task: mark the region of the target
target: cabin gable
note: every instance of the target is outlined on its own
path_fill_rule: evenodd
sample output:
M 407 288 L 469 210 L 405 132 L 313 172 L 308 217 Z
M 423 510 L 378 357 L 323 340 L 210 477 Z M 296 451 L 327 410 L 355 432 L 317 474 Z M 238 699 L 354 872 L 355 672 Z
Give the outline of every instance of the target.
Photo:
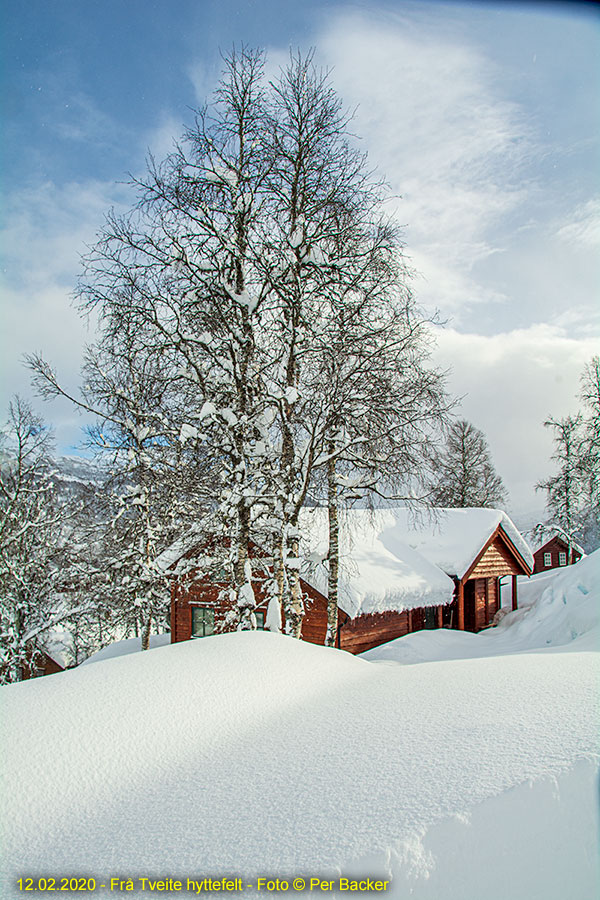
M 531 570 L 500 526 L 498 526 L 461 579 L 462 583 L 471 578 L 478 578 L 501 577 L 507 575 L 531 575 Z

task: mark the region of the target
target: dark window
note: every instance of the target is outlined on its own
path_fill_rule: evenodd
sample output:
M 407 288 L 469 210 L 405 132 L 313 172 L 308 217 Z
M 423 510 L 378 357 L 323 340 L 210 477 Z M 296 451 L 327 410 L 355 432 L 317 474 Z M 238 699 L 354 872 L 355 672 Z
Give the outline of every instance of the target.
M 567 563 L 567 556 L 565 552 L 559 552 L 559 566 L 565 566 Z
M 206 607 L 192 606 L 192 638 L 198 638 L 208 636 L 214 634 L 214 610 Z
M 426 607 L 424 611 L 424 629 L 437 629 L 437 607 Z
M 544 563 L 543 563 L 545 567 L 551 567 L 552 565 L 552 554 L 548 552 L 547 551 L 544 555 L 543 560 L 544 558 Z
M 257 630 L 264 630 L 265 624 L 265 615 L 264 611 L 255 610 L 254 612 L 256 619 L 256 626 Z

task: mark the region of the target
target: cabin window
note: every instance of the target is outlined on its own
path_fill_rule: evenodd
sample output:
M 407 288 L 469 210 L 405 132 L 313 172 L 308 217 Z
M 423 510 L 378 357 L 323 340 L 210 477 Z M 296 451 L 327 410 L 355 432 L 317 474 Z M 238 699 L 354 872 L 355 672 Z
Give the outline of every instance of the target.
M 547 567 L 551 567 L 552 565 L 552 554 L 550 553 L 544 553 L 544 566 Z
M 559 566 L 564 566 L 567 564 L 567 560 L 566 553 L 564 552 L 560 552 L 559 555 Z
M 254 610 L 256 621 L 256 626 L 257 630 L 264 630 L 265 624 L 265 615 L 264 611 Z
M 192 606 L 192 629 L 191 638 L 198 638 L 208 636 L 214 634 L 214 610 L 208 607 Z

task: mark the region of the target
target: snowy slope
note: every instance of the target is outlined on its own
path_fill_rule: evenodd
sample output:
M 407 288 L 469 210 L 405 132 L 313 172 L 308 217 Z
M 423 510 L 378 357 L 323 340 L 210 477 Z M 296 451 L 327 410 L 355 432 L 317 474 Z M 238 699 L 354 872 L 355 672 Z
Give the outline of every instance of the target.
M 270 633 L 241 633 L 168 646 L 1 689 L 4 727 L 4 897 L 15 898 L 14 879 L 23 874 L 93 874 L 101 884 L 113 874 L 180 876 L 240 874 L 251 885 L 255 875 L 381 874 L 395 878 L 389 896 L 462 900 L 523 900 L 531 898 L 589 900 L 598 884 L 593 850 L 597 834 L 593 786 L 598 755 L 597 655 L 571 641 L 569 652 L 550 645 L 543 651 L 408 666 L 379 664 Z
M 135 637 L 114 642 L 98 651 L 93 654 L 80 665 L 84 665 L 128 655 L 132 653 L 141 652 L 141 637 Z M 149 645 L 150 650 L 170 644 L 172 635 L 168 634 L 151 635 Z

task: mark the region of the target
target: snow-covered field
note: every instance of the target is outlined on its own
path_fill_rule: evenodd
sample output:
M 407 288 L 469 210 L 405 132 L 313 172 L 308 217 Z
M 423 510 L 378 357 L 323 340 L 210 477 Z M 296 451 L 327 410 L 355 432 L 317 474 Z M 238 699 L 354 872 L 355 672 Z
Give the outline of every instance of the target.
M 181 892 L 161 892 L 161 897 L 186 895 L 187 877 L 241 876 L 246 897 L 257 894 L 257 877 L 289 878 L 289 894 L 294 894 L 293 878 L 326 878 L 379 876 L 388 881 L 387 895 L 425 900 L 592 900 L 600 884 L 597 859 L 598 675 L 600 556 L 598 552 L 572 567 L 534 581 L 521 598 L 532 605 L 507 616 L 499 628 L 477 635 L 425 631 L 400 639 L 359 658 L 269 633 L 232 634 L 120 656 L 58 675 L 2 688 L 4 807 L 3 898 L 23 897 L 14 880 L 28 876 L 94 876 L 99 896 L 109 895 L 110 878 L 171 878 L 183 881 Z

